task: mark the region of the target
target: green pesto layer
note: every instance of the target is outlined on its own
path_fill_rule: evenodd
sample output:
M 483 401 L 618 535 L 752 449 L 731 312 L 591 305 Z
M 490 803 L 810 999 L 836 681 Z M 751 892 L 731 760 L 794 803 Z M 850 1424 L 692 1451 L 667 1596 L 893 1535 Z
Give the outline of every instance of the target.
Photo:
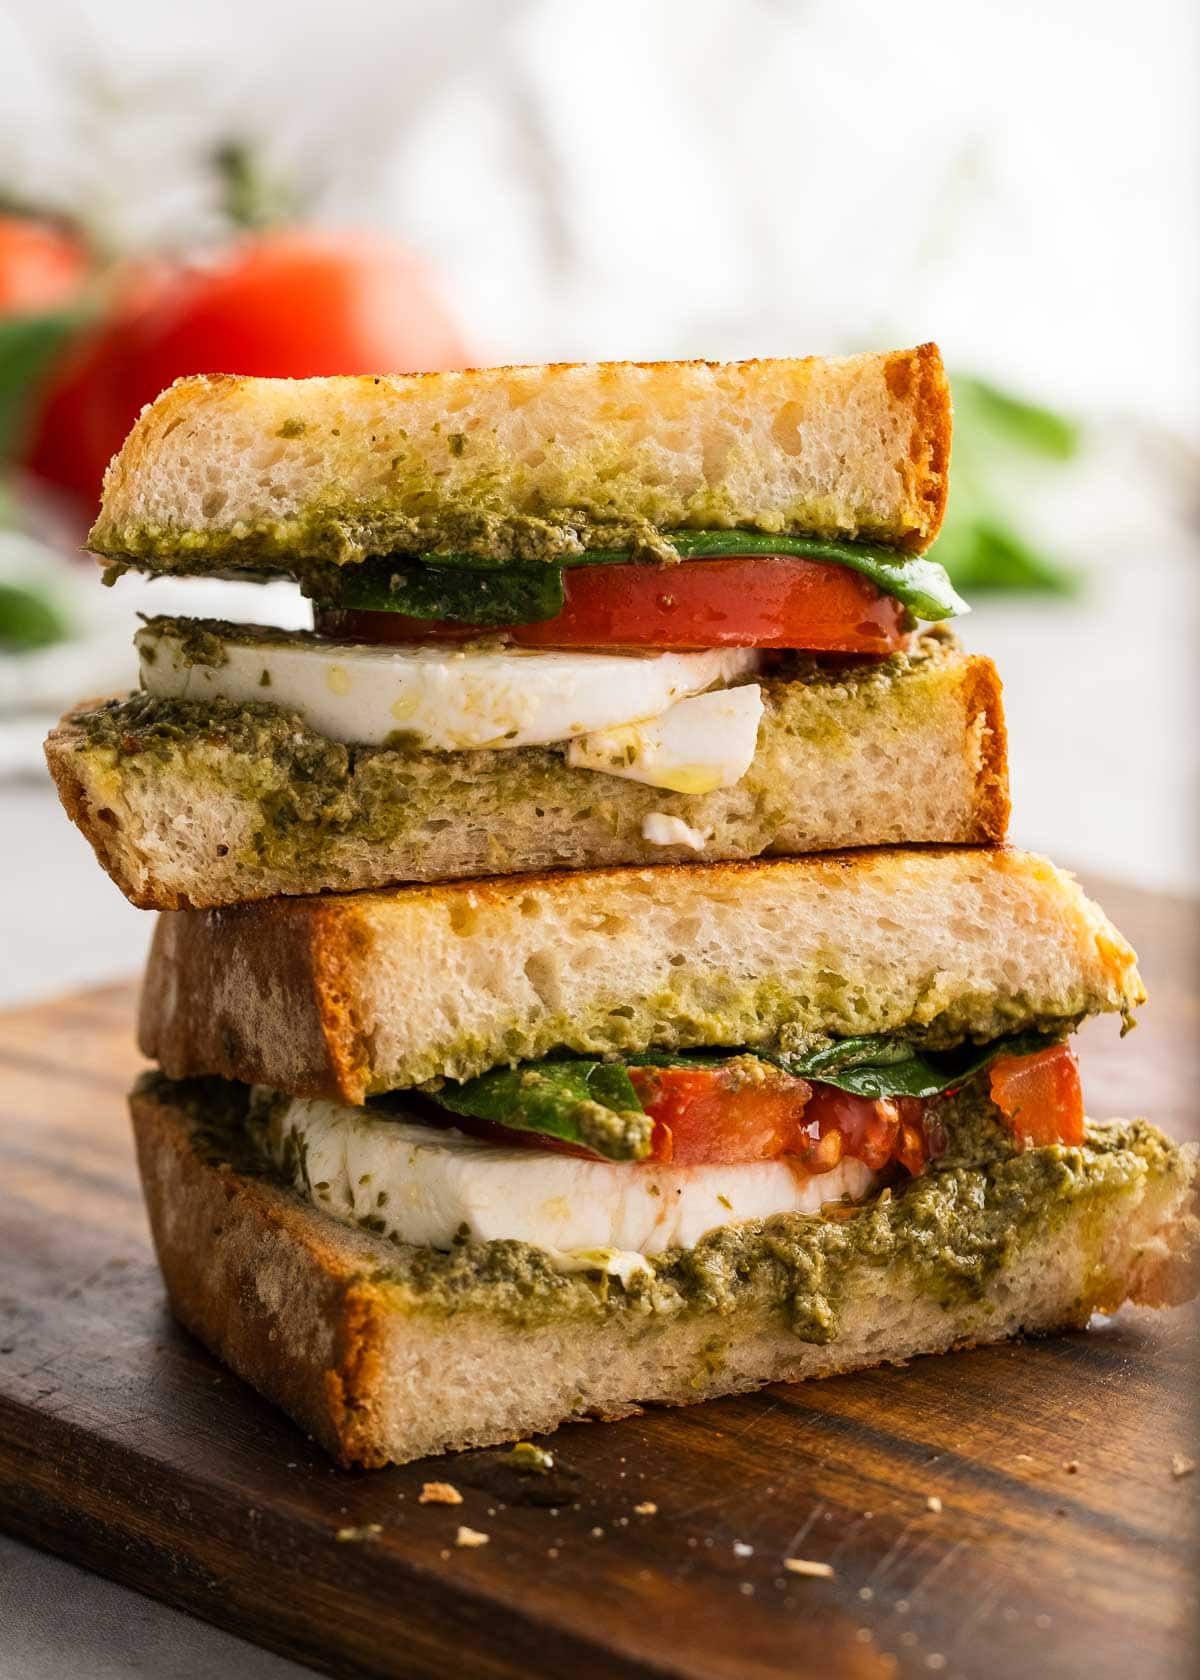
M 449 1252 L 380 1243 L 380 1264 L 365 1275 L 392 1290 L 408 1310 L 445 1314 L 488 1313 L 527 1326 L 565 1319 L 660 1318 L 690 1313 L 767 1315 L 782 1320 L 801 1341 L 825 1345 L 838 1337 L 842 1307 L 869 1274 L 886 1271 L 898 1294 L 913 1290 L 946 1307 L 981 1301 L 1000 1272 L 1021 1263 L 1022 1250 L 1069 1220 L 1082 1221 L 1083 1240 L 1100 1249 L 1106 1221 L 1120 1202 L 1147 1189 L 1182 1190 L 1195 1176 L 1191 1158 L 1144 1120 L 1091 1125 L 1084 1145 L 1015 1151 L 978 1085 L 940 1106 L 951 1147 L 922 1177 L 883 1191 L 857 1208 L 838 1208 L 836 1216 L 786 1214 L 717 1229 L 691 1248 L 661 1255 L 624 1281 L 598 1272 L 562 1273 L 543 1250 L 521 1242 L 457 1242 Z M 260 1153 L 247 1118 L 247 1089 L 213 1080 L 178 1084 L 151 1073 L 141 1082 L 141 1091 L 191 1112 L 196 1147 L 206 1159 L 295 1188 Z
M 628 454 L 592 449 L 576 483 L 563 480 L 554 505 L 522 483 L 522 472 L 486 459 L 479 443 L 450 432 L 444 443 L 454 462 L 453 482 L 403 441 L 389 463 L 393 484 L 376 490 L 368 502 L 333 483 L 293 514 L 190 527 L 141 519 L 117 523 L 103 510 L 90 535 L 89 549 L 113 561 L 115 574 L 131 566 L 182 575 L 256 566 L 305 578 L 316 568 L 338 567 L 389 554 L 468 554 L 500 561 L 562 561 L 589 551 L 628 551 L 631 560 L 679 560 L 672 532 L 744 531 L 751 535 L 811 537 L 837 542 L 863 540 L 903 552 L 914 549 L 914 532 L 906 525 L 863 524 L 841 497 L 807 495 L 757 518 L 724 486 L 705 486 L 684 496 L 661 483 L 658 476 L 631 467 Z M 280 428 L 279 438 L 292 442 L 300 434 Z M 468 451 L 476 456 L 474 472 L 463 466 Z

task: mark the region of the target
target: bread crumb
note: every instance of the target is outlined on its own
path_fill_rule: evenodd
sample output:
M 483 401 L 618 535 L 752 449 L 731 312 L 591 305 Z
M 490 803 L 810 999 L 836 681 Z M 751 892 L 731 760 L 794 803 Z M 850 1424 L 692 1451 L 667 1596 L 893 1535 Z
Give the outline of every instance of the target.
M 1181 1454 L 1177 1453 L 1172 1455 L 1170 1467 L 1172 1477 L 1178 1479 L 1193 1474 L 1197 1467 L 1196 1460 Z
M 487 1533 L 476 1530 L 465 1525 L 460 1525 L 457 1530 L 455 1544 L 458 1548 L 477 1548 L 488 1544 L 490 1537 Z
M 377 1522 L 359 1526 L 347 1526 L 337 1529 L 336 1538 L 338 1542 L 363 1542 L 377 1539 L 383 1532 L 382 1525 Z
M 782 1566 L 791 1573 L 808 1578 L 828 1579 L 834 1577 L 835 1571 L 830 1564 L 819 1561 L 790 1557 L 785 1557 Z
M 602 1526 L 594 1526 L 591 1530 L 591 1536 L 596 1539 L 603 1538 L 605 1532 Z
M 926 1500 L 926 1509 L 932 1513 L 937 1514 L 943 1513 L 943 1503 L 940 1497 L 936 1495 L 930 1495 Z
M 418 1502 L 420 1505 L 432 1504 L 456 1506 L 462 1503 L 462 1495 L 454 1485 L 446 1482 L 425 1482 L 422 1487 Z
M 752 1545 L 739 1541 L 735 1541 L 732 1548 L 734 1555 L 740 1558 L 748 1558 L 753 1556 L 754 1550 Z
M 635 1514 L 646 1516 L 657 1514 L 658 1508 L 656 1504 L 652 1501 L 645 1501 L 634 1507 Z
M 1064 1463 L 1064 1470 L 1069 1474 L 1075 1474 L 1079 1472 L 1080 1466 L 1078 1461 L 1074 1460 L 1069 1460 Z

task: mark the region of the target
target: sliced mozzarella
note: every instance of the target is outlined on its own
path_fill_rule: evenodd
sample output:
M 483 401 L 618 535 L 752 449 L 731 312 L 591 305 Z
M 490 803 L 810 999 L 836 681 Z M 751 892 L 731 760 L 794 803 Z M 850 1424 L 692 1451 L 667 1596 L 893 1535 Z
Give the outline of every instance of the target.
M 729 1223 L 787 1212 L 816 1213 L 825 1202 L 864 1197 L 877 1178 L 862 1162 L 848 1158 L 830 1173 L 810 1177 L 782 1160 L 749 1164 L 682 1167 L 607 1162 L 486 1142 L 457 1132 L 322 1101 L 295 1099 L 272 1123 L 272 1150 L 279 1164 L 304 1159 L 302 1188 L 318 1206 L 351 1225 L 370 1219 L 372 1228 L 403 1243 L 446 1249 L 464 1226 L 476 1241 L 515 1239 L 539 1246 L 579 1266 L 598 1253 L 652 1255 L 695 1244 L 706 1232 Z
M 638 656 L 597 652 L 419 647 L 407 648 L 331 643 L 308 635 L 267 634 L 224 639 L 221 664 L 200 663 L 176 630 L 151 623 L 137 633 L 142 685 L 152 695 L 174 698 L 269 702 L 299 712 L 313 729 L 333 739 L 380 746 L 399 731 L 429 749 L 512 748 L 558 742 L 599 729 L 657 715 L 678 700 L 757 668 L 759 656 L 753 649 L 726 649 Z
M 570 742 L 566 757 L 572 766 L 596 770 L 685 794 L 702 794 L 737 783 L 748 769 L 754 757 L 763 706 L 760 686 L 753 683 L 701 694 L 678 701 L 659 716 L 591 733 Z

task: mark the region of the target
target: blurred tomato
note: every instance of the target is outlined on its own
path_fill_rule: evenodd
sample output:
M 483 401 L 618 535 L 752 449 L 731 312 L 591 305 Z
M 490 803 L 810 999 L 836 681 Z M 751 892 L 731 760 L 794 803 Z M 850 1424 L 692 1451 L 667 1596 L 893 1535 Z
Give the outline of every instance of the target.
M 30 470 L 97 505 L 104 468 L 121 445 L 142 407 L 183 374 L 214 373 L 284 377 L 435 370 L 464 366 L 469 359 L 467 349 L 419 260 L 389 240 L 359 234 L 293 229 L 244 239 L 213 265 L 145 276 L 89 338 L 62 362 L 36 414 L 25 459 Z
M 76 297 L 82 289 L 89 267 L 88 254 L 80 241 L 56 224 L 27 217 L 0 214 L 0 317 L 54 309 Z

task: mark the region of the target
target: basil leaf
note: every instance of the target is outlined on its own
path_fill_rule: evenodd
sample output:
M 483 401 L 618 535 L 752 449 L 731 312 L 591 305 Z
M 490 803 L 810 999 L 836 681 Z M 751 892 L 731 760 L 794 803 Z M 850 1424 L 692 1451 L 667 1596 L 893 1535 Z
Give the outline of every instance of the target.
M 564 566 L 630 566 L 630 550 L 622 548 L 596 548 L 547 561 L 515 564 L 488 554 L 428 554 L 368 559 L 350 567 L 333 583 L 323 606 L 357 606 L 371 612 L 409 613 L 412 618 L 459 618 L 470 623 L 540 623 L 562 611 Z M 845 543 L 815 536 L 768 536 L 760 531 L 669 531 L 665 536 L 683 559 L 736 559 L 761 554 L 795 554 L 856 570 L 887 595 L 892 595 L 920 619 L 950 618 L 971 611 L 938 561 L 866 543 Z M 418 598 L 421 570 L 436 573 L 445 601 L 450 599 L 450 578 L 480 578 L 481 596 L 454 596 L 455 612 L 417 612 L 401 602 Z M 509 579 L 536 611 L 516 600 L 508 607 L 514 617 L 496 617 Z M 491 607 L 494 618 L 469 617 L 469 612 L 479 612 L 478 600 Z M 484 589 L 484 578 L 496 579 Z
M 1000 1056 L 1022 1056 L 1036 1053 L 1059 1041 L 1056 1036 L 1030 1032 L 999 1040 L 982 1047 L 963 1046 L 954 1051 L 929 1056 L 900 1041 L 868 1037 L 838 1041 L 814 1051 L 796 1054 L 761 1053 L 765 1059 L 793 1074 L 830 1084 L 849 1093 L 875 1099 L 902 1096 L 927 1098 L 939 1095 L 980 1073 Z
M 652 1146 L 653 1121 L 644 1112 L 625 1065 L 618 1063 L 564 1060 L 525 1064 L 516 1068 L 496 1069 L 460 1085 L 443 1087 L 432 1099 L 451 1112 L 489 1121 L 514 1130 L 539 1133 L 584 1146 L 607 1160 L 635 1161 L 647 1158 Z
M 346 568 L 334 594 L 320 598 L 319 605 L 332 608 L 398 612 L 417 619 L 454 621 L 481 626 L 528 624 L 554 618 L 561 612 L 565 599 L 561 567 L 541 564 L 509 566 L 489 573 L 455 568 L 444 564 L 390 560 L 385 558 Z
M 904 1096 L 927 1098 L 942 1094 L 986 1069 L 997 1057 L 1031 1055 L 1060 1041 L 1058 1036 L 1031 1032 L 1009 1036 L 981 1047 L 964 1045 L 952 1051 L 926 1055 L 903 1041 L 875 1035 L 835 1041 L 807 1052 L 780 1052 L 758 1048 L 743 1052 L 770 1064 L 791 1075 L 825 1083 L 849 1093 L 875 1099 Z M 652 1051 L 625 1058 L 630 1065 L 718 1068 L 728 1061 L 730 1056 Z

